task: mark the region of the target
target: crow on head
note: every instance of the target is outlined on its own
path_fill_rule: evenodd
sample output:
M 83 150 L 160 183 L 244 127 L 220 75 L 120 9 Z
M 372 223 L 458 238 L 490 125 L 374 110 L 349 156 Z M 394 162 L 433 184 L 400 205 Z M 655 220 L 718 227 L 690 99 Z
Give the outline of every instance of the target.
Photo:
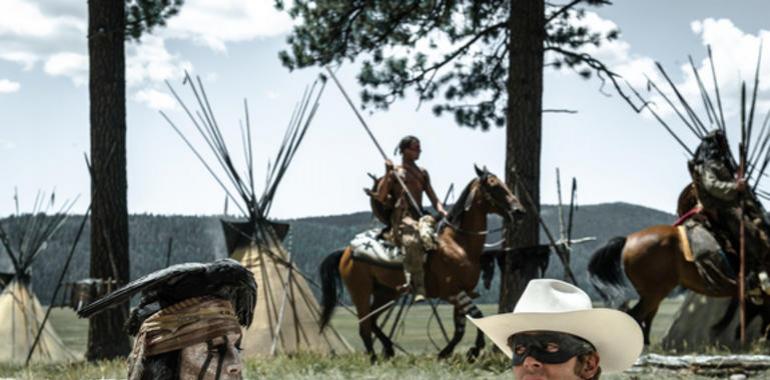
M 159 310 L 190 298 L 204 296 L 212 296 L 230 301 L 235 309 L 240 324 L 247 327 L 251 324 L 256 303 L 256 295 L 257 287 L 253 273 L 232 259 L 222 259 L 209 263 L 189 263 L 179 264 L 151 273 L 131 282 L 100 299 L 78 310 L 77 314 L 82 318 L 88 318 L 110 308 L 118 306 L 129 301 L 132 296 L 141 291 L 142 295 L 139 306 L 133 310 L 126 324 L 127 331 L 132 335 L 136 333 L 144 320 Z

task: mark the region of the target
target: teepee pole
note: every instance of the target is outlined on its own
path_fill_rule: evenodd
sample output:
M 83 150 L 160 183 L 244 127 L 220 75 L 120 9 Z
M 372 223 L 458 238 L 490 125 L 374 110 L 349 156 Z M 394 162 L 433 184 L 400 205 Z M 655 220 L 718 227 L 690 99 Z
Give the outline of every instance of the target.
M 251 249 L 257 250 L 260 272 L 264 286 L 262 286 L 266 305 L 266 316 L 269 326 L 269 331 L 271 335 L 271 339 L 275 339 L 274 332 L 274 325 L 273 316 L 271 310 L 273 307 L 272 291 L 270 284 L 266 267 L 265 256 L 261 251 L 259 245 L 252 243 Z
M 52 297 L 51 299 L 55 300 L 58 293 L 62 285 L 63 281 L 75 252 L 75 250 L 78 244 L 86 223 L 89 217 L 91 209 L 91 205 L 90 204 L 87 210 L 80 225 L 74 241 L 64 265 Z M 39 341 L 48 319 L 53 308 L 53 305 L 49 305 L 42 322 L 39 328 L 25 361 L 25 367 L 28 366 L 34 351 Z
M 290 284 L 292 280 L 292 268 L 290 267 L 286 276 L 286 279 L 283 283 L 283 292 L 284 292 L 279 312 L 279 316 L 277 322 L 274 337 L 273 336 L 270 352 L 271 356 L 275 355 L 276 350 L 277 346 L 277 340 L 275 337 L 279 335 L 281 330 L 282 322 L 285 314 L 285 308 L 289 294 L 287 288 Z M 288 261 L 291 262 L 292 253 L 290 251 L 288 254 Z M 295 314 L 295 321 L 296 319 L 296 312 Z M 277 270 L 277 265 L 275 269 Z M 295 323 L 296 326 L 296 320 Z
M 308 295 L 306 290 L 301 286 L 297 286 L 300 295 L 311 313 L 312 316 L 315 321 L 320 321 L 320 312 L 317 308 L 317 304 L 315 299 L 312 295 Z M 343 338 L 335 328 L 330 327 L 336 338 L 350 351 L 354 351 L 353 347 Z M 334 347 L 326 334 L 326 332 L 322 332 L 321 335 L 330 347 Z
M 556 170 L 556 185 L 557 189 L 558 209 L 558 216 L 560 239 L 562 242 L 566 241 L 564 219 L 563 207 L 560 176 L 560 171 L 558 167 L 554 170 Z
M 369 127 L 342 86 L 334 74 L 334 73 L 327 65 L 326 69 L 329 74 L 339 89 L 364 128 L 368 135 L 375 145 L 384 160 L 389 160 L 388 157 L 374 136 Z M 410 205 L 418 215 L 422 216 L 424 215 L 420 203 L 419 205 L 404 183 L 403 179 L 399 175 L 394 176 L 403 190 Z
M 301 337 L 309 347 L 312 345 L 309 334 L 306 331 L 300 321 L 296 300 L 295 288 L 299 288 L 299 285 L 293 281 L 293 275 L 295 272 L 295 266 L 292 257 L 292 252 L 287 249 L 279 242 L 274 230 L 270 230 L 274 233 L 270 234 L 275 243 L 276 248 L 282 256 L 287 257 L 287 260 L 290 265 L 288 269 L 291 276 L 291 280 L 288 284 L 292 302 L 290 304 L 292 309 L 295 329 L 295 344 L 299 347 L 301 343 Z M 322 335 L 329 347 L 332 347 L 331 342 Z M 289 245 L 291 246 L 293 237 L 290 232 L 289 237 Z M 313 317 L 317 320 L 319 317 Z
M 741 345 L 745 347 L 746 341 L 746 322 L 745 299 L 746 292 L 745 289 L 745 272 L 746 268 L 745 257 L 745 216 L 744 218 L 745 201 L 741 196 L 739 211 L 740 222 L 739 261 L 739 305 L 740 337 Z M 741 141 L 739 145 L 739 165 L 738 176 L 739 180 L 744 180 L 746 157 L 745 151 L 746 151 L 747 134 L 745 100 L 746 90 L 745 83 L 742 85 L 741 100 Z

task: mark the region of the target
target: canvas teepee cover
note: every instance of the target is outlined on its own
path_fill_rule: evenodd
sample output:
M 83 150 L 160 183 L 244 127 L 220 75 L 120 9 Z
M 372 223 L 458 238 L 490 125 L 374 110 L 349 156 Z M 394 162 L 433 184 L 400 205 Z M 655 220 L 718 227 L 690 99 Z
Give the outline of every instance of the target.
M 252 271 L 259 286 L 257 305 L 254 314 L 254 321 L 245 334 L 242 345 L 246 355 L 264 356 L 279 353 L 314 352 L 319 353 L 340 353 L 353 351 L 348 343 L 332 328 L 320 330 L 320 308 L 306 280 L 291 261 L 291 255 L 281 243 L 277 234 L 270 223 L 259 227 L 260 232 L 250 236 L 261 236 L 266 233 L 267 238 L 253 241 L 242 241 L 240 245 L 233 245 L 230 256 Z M 233 230 L 247 231 L 249 223 L 235 223 L 223 221 L 223 228 L 229 244 L 232 240 Z
M 225 191 L 228 200 L 239 210 L 246 221 L 236 222 L 222 221 L 230 256 L 252 271 L 259 288 L 257 294 L 258 299 L 253 322 L 243 337 L 242 344 L 245 356 L 260 356 L 301 352 L 331 353 L 352 352 L 352 348 L 332 327 L 320 332 L 320 308 L 310 289 L 306 278 L 295 265 L 290 254 L 281 243 L 288 229 L 287 225 L 268 221 L 268 216 L 277 188 L 291 161 L 317 109 L 323 85 L 313 84 L 296 107 L 275 160 L 270 164 L 262 195 L 257 194 L 254 185 L 253 157 L 248 109 L 241 130 L 246 170 L 237 170 L 231 155 L 205 96 L 205 92 L 199 79 L 197 85 L 188 75 L 183 83 L 189 85 L 197 101 L 198 109 L 193 114 L 170 85 L 170 90 L 187 113 L 206 145 L 211 149 L 214 159 L 209 164 L 180 129 L 164 114 L 166 119 L 192 150 Z M 192 114 L 203 115 L 196 120 Z M 218 174 L 212 167 L 221 169 Z
M 47 215 L 48 209 L 54 206 L 55 195 L 51 195 L 50 202 L 45 202 L 43 194 L 38 192 L 33 210 L 30 214 L 22 215 L 18 209 L 18 194 L 15 198 L 17 206 L 16 214 L 0 222 L 0 246 L 10 260 L 13 267 L 13 274 L 10 281 L 0 294 L 0 362 L 26 363 L 28 356 L 34 345 L 34 350 L 28 361 L 45 362 L 75 360 L 75 355 L 66 348 L 49 323 L 43 324 L 45 313 L 38 299 L 30 289 L 30 267 L 46 249 L 47 243 L 61 227 L 67 218 L 67 213 L 75 202 L 65 202 L 61 209 L 51 215 Z M 39 332 L 40 336 L 36 346 L 34 342 Z
M 0 294 L 0 339 L 3 343 L 0 347 L 0 362 L 24 363 L 37 333 L 40 328 L 45 312 L 37 298 L 30 290 L 28 286 L 19 280 L 13 280 Z M 75 355 L 65 347 L 61 340 L 48 322 L 43 331 L 31 358 L 35 362 L 63 361 L 76 360 Z

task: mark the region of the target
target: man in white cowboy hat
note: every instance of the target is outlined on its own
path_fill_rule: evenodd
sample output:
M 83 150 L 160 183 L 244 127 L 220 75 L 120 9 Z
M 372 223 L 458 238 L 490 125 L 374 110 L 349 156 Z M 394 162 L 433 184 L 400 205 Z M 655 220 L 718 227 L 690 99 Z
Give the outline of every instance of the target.
M 514 376 L 519 380 L 571 380 L 597 380 L 602 372 L 618 372 L 628 369 L 633 365 L 643 348 L 643 334 L 637 323 L 627 314 L 613 309 L 593 308 L 589 296 L 580 289 L 566 282 L 550 279 L 537 279 L 529 282 L 513 312 L 478 319 L 468 318 L 481 330 L 512 360 Z

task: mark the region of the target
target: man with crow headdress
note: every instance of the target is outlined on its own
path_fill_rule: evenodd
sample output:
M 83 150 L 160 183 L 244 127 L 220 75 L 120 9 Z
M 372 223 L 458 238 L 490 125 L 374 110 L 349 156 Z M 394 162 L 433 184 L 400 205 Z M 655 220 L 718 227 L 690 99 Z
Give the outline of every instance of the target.
M 687 163 L 692 177 L 694 190 L 706 221 L 723 249 L 736 257 L 740 246 L 741 220 L 743 220 L 747 263 L 747 278 L 749 293 L 755 296 L 758 295 L 760 284 L 763 289 L 767 287 L 764 283 L 766 278 L 765 270 L 766 258 L 770 250 L 770 244 L 767 233 L 769 229 L 761 208 L 745 179 L 738 176 L 738 171 L 730 153 L 724 131 L 717 129 L 704 137 L 698 147 L 692 160 Z
M 142 292 L 140 304 L 132 311 L 126 326 L 128 333 L 136 338 L 129 359 L 128 380 L 163 379 L 233 380 L 242 378 L 242 365 L 239 351 L 242 335 L 242 326 L 248 327 L 251 323 L 256 302 L 256 284 L 252 273 L 232 259 L 224 259 L 209 263 L 188 263 L 175 265 L 149 274 L 126 285 L 78 311 L 79 317 L 90 317 L 106 309 L 128 302 L 134 294 Z

